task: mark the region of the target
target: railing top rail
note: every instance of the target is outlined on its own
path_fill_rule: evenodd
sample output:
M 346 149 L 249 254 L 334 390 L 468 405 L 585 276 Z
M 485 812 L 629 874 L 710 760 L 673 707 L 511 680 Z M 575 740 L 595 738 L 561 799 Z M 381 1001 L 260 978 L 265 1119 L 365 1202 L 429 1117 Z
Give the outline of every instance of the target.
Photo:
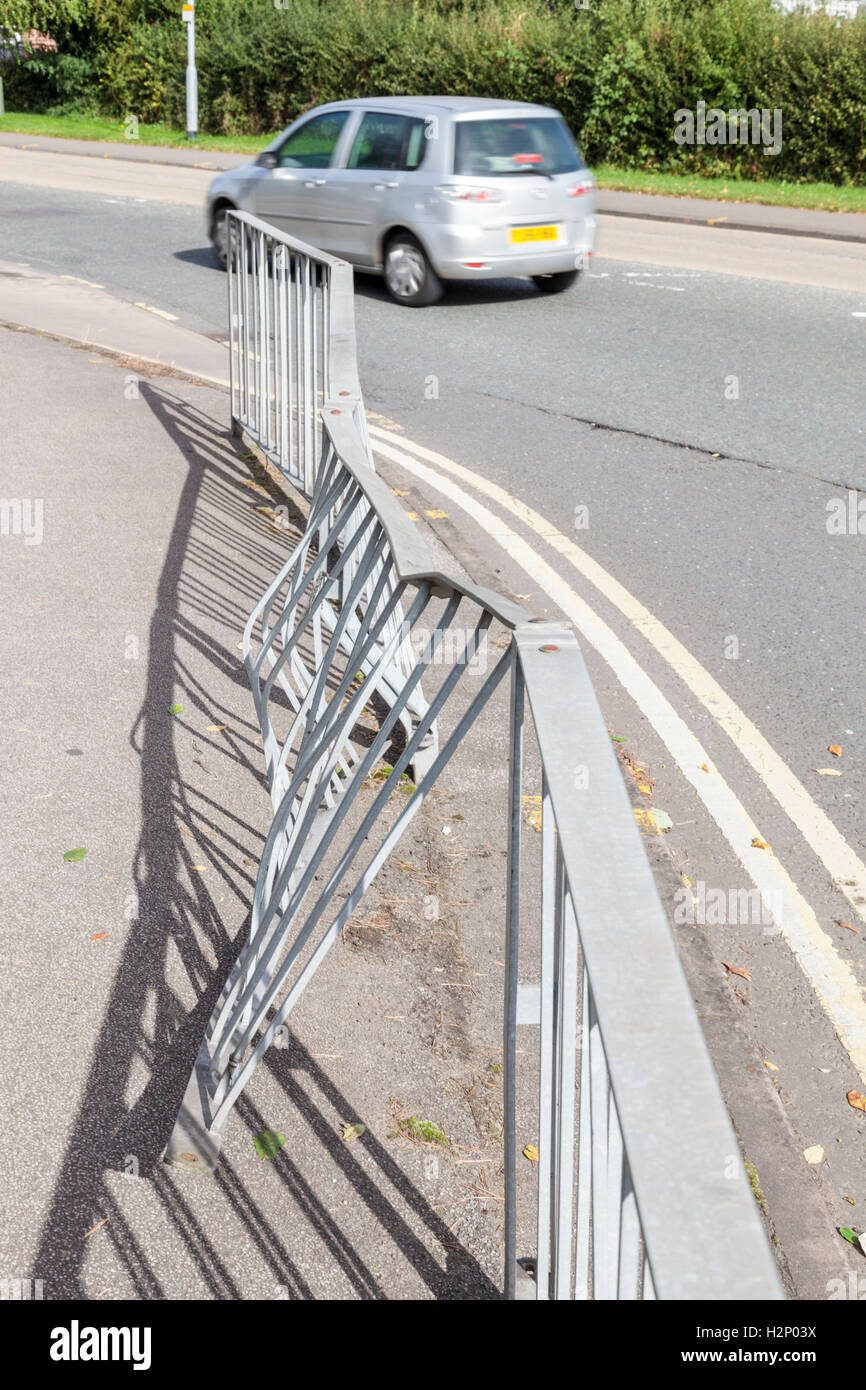
M 264 221 L 249 213 L 234 209 L 230 209 L 229 216 L 252 227 L 256 230 L 265 234 L 273 241 L 286 245 L 292 250 L 314 262 L 333 267 L 347 264 L 346 262 L 285 233 L 272 224 Z
M 362 486 L 386 533 L 399 580 L 411 584 L 430 583 L 439 591 L 460 593 L 491 613 L 508 628 L 512 630 L 535 621 L 525 608 L 494 591 L 475 585 L 452 572 L 437 567 L 425 542 L 394 498 L 389 487 L 369 466 L 365 444 L 351 413 L 334 413 L 341 408 L 331 401 L 322 412 L 325 433 L 346 469 Z
M 538 642 L 532 629 L 522 628 L 515 637 L 555 818 L 557 835 L 572 898 L 657 1296 L 663 1299 L 777 1299 L 783 1297 L 775 1266 L 739 1156 L 738 1145 L 716 1078 L 687 983 L 597 699 L 577 641 L 570 629 L 557 636 L 555 644 Z M 585 769 L 585 791 L 575 790 L 575 764 Z M 582 798 L 592 795 L 591 813 Z

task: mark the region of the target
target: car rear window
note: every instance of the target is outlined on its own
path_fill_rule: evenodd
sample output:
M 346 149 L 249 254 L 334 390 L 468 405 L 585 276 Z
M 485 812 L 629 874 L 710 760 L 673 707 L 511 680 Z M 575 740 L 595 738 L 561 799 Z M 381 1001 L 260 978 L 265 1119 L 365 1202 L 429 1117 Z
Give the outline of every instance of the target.
M 455 122 L 455 146 L 454 173 L 465 175 L 487 175 L 560 174 L 580 170 L 585 166 L 565 121 L 557 117 L 517 117 L 513 118 L 485 118 Z

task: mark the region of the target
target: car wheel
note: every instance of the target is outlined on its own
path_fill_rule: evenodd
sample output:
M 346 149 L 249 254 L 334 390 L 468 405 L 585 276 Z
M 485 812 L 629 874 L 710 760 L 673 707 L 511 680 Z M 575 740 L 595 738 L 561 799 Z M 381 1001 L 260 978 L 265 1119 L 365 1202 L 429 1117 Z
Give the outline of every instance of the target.
M 413 307 L 429 306 L 441 297 L 444 287 L 419 242 L 408 233 L 398 233 L 388 243 L 385 254 L 384 279 L 389 293 L 398 303 Z
M 211 239 L 214 256 L 221 269 L 226 270 L 228 257 L 228 238 L 229 234 L 227 212 L 235 210 L 228 206 L 224 205 L 217 209 L 212 220 Z
M 549 294 L 560 293 L 569 289 L 575 284 L 579 276 L 579 271 L 571 270 L 566 272 L 537 275 L 532 277 L 534 283 L 540 292 Z

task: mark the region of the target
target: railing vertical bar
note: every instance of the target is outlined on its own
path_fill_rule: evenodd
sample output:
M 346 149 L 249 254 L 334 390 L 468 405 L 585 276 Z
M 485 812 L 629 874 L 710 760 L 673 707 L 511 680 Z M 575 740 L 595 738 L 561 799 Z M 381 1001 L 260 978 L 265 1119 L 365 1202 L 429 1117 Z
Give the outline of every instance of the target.
M 609 1117 L 607 1151 L 607 1207 L 605 1227 L 602 1237 L 607 1242 L 606 1261 L 606 1288 L 601 1297 L 615 1299 L 618 1291 L 622 1209 L 623 1173 L 623 1142 L 614 1100 L 608 1084 L 608 1113 Z
M 280 369 L 280 426 L 279 467 L 286 472 L 288 468 L 288 438 L 290 401 L 287 394 L 290 386 L 289 351 L 288 333 L 289 329 L 288 300 L 287 251 L 284 245 L 281 249 L 280 270 L 280 327 L 282 350 Z
M 634 1301 L 638 1299 L 641 1259 L 641 1240 L 639 1218 L 627 1162 L 624 1158 L 622 1169 L 622 1211 L 620 1231 L 618 1297 L 622 1301 Z
M 250 377 L 250 363 L 249 359 L 250 341 L 249 280 L 249 229 L 246 223 L 241 223 L 242 239 L 242 260 L 241 293 L 243 328 L 243 405 L 242 419 L 245 425 L 249 426 L 251 418 Z
M 574 1293 L 575 1299 L 585 1300 L 591 1297 L 591 1238 L 592 1166 L 591 1104 L 589 1058 L 589 983 L 585 964 L 581 954 L 580 1067 L 576 1218 L 575 1284 Z
M 589 1007 L 590 1011 L 589 1039 L 593 1193 L 592 1216 L 593 1298 L 608 1297 L 604 1291 L 608 1288 L 607 1267 L 608 1239 L 606 1224 L 608 1193 L 607 1159 L 608 1155 L 608 1128 L 609 1082 L 593 995 L 590 987 Z
M 314 324 L 313 305 L 313 271 L 309 259 L 304 259 L 303 290 L 303 419 L 304 431 L 303 452 L 304 462 L 303 473 L 304 487 L 308 493 L 313 491 L 314 471 L 316 467 L 316 456 L 313 446 L 317 405 L 313 377 Z
M 294 322 L 295 326 L 294 345 L 295 375 L 295 448 L 293 458 L 293 474 L 299 481 L 305 478 L 302 455 L 303 441 L 303 428 L 302 421 L 304 405 L 303 385 L 301 299 L 301 288 L 302 266 L 301 258 L 296 256 L 294 268 Z
M 542 886 L 539 1087 L 539 1145 L 536 1278 L 537 1300 L 548 1301 L 550 1294 L 551 1185 L 552 1180 L 553 1118 L 554 980 L 556 881 L 556 831 L 546 776 L 542 778 Z
M 263 326 L 263 342 L 264 418 L 261 443 L 266 453 L 271 447 L 272 379 L 272 361 L 273 357 L 272 328 L 273 280 L 270 267 L 270 252 L 268 244 L 263 236 L 263 260 L 261 270 L 263 289 L 264 321 Z
M 521 797 L 523 770 L 524 691 L 522 671 L 515 650 L 512 659 L 510 702 L 510 745 L 508 811 L 509 818 L 505 926 L 505 990 L 503 1031 L 504 1151 L 505 1207 L 505 1266 L 504 1291 L 506 1300 L 514 1299 L 516 1286 L 516 1020 L 517 1004 L 521 826 Z
M 227 216 L 225 220 L 227 243 L 228 308 L 229 328 L 229 375 L 230 397 L 230 421 L 234 421 L 239 412 L 236 408 L 236 378 L 235 355 L 237 341 L 238 313 L 235 301 L 235 279 L 234 256 L 232 251 L 235 225 L 231 216 Z
M 261 360 L 261 319 L 259 299 L 260 292 L 259 269 L 259 255 L 261 234 L 250 235 L 250 297 L 253 313 L 253 354 L 252 367 L 253 389 L 252 412 L 250 423 L 258 435 L 261 431 L 261 401 L 260 382 Z
M 577 996 L 579 957 L 577 924 L 560 851 L 558 855 L 559 896 L 561 921 L 559 945 L 558 1012 L 559 1016 L 558 1039 L 559 1056 L 558 1085 L 559 1134 L 557 1143 L 556 1248 L 555 1298 L 568 1300 L 572 1295 L 572 1246 L 575 1144 L 575 1099 L 577 1024 Z

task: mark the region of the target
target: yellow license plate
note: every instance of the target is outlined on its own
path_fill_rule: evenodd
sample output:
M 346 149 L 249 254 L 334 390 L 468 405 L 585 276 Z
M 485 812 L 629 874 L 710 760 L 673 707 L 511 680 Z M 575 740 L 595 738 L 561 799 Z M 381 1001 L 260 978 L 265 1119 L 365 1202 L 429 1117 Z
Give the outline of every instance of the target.
M 511 230 L 511 243 L 522 243 L 544 241 L 557 241 L 557 228 L 554 224 L 550 226 L 538 226 L 515 228 Z

